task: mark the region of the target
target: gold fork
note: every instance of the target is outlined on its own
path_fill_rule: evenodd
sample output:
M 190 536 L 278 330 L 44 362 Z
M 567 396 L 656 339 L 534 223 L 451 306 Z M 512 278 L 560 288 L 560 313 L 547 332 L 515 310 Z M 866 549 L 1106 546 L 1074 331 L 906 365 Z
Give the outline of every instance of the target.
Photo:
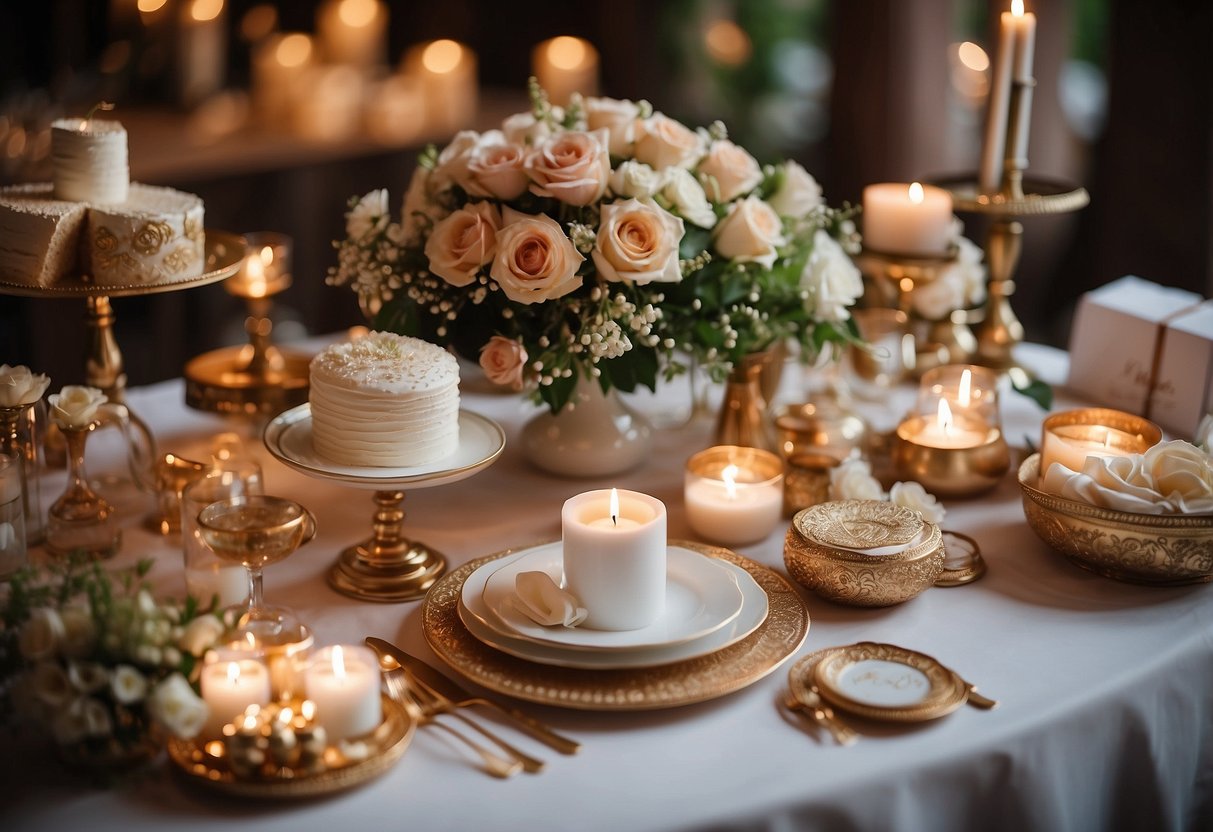
M 484 765 L 485 771 L 494 777 L 508 778 L 522 769 L 523 765 L 519 759 L 508 760 L 503 758 L 446 724 L 437 721 L 419 705 L 406 679 L 404 669 L 397 664 L 393 667 L 386 666 L 381 656 L 381 669 L 388 688 L 389 696 L 403 706 L 410 717 L 420 725 L 435 725 L 459 740 L 479 755 Z

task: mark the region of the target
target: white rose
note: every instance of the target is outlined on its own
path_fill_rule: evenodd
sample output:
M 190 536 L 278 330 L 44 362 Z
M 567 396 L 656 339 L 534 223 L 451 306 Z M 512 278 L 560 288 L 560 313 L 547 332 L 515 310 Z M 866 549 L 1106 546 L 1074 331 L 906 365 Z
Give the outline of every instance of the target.
M 557 223 L 547 215 L 527 215 L 505 207 L 503 214 L 504 224 L 497 237 L 498 248 L 491 270 L 491 275 L 509 299 L 522 304 L 528 304 L 559 298 L 578 288 L 583 282 L 576 272 L 584 259 Z
M 119 664 L 115 668 L 110 681 L 111 690 L 115 700 L 120 703 L 126 705 L 132 704 L 142 701 L 146 695 L 148 686 L 147 679 L 139 670 L 128 664 Z
M 568 131 L 556 134 L 537 144 L 527 157 L 526 170 L 532 181 L 530 189 L 537 196 L 554 198 L 568 205 L 585 206 L 597 201 L 605 191 L 610 171 L 608 143 L 610 137 L 605 129 L 593 132 Z
M 944 506 L 918 482 L 897 482 L 892 487 L 889 494 L 890 500 L 893 504 L 918 512 L 923 519 L 937 525 L 942 524 L 946 514 Z
M 96 632 L 95 622 L 87 605 L 74 604 L 61 609 L 60 615 L 64 628 L 64 634 L 61 645 L 63 654 L 70 658 L 79 658 L 88 654 L 93 648 Z
M 606 128 L 609 134 L 609 150 L 612 155 L 624 157 L 630 155 L 636 136 L 639 117 L 639 107 L 633 101 L 599 97 L 586 97 L 583 104 L 588 129 L 592 131 Z
M 33 610 L 28 619 L 21 627 L 18 636 L 18 645 L 21 655 L 30 662 L 54 657 L 62 646 L 66 633 L 63 621 L 59 613 L 54 608 L 40 607 Z
M 197 735 L 202 728 L 208 716 L 208 708 L 205 702 L 197 696 L 183 675 L 174 673 L 154 688 L 148 699 L 148 709 L 152 717 L 178 738 L 189 739 Z
M 387 189 L 377 189 L 366 194 L 359 201 L 346 215 L 346 234 L 351 240 L 360 241 L 372 233 L 379 233 L 387 227 L 389 221 L 388 194 Z
M 183 656 L 181 651 L 177 648 L 170 645 L 163 648 L 162 653 L 161 664 L 166 667 L 177 667 L 181 663 Z
M 468 177 L 468 165 L 472 153 L 481 141 L 480 133 L 470 130 L 464 130 L 459 132 L 439 154 L 428 184 L 432 192 L 447 190 L 456 185 L 463 187 Z
M 61 745 L 71 745 L 83 741 L 88 735 L 88 725 L 83 702 L 74 702 L 60 710 L 53 718 L 51 724 L 52 733 L 56 741 Z
M 731 204 L 726 215 L 716 227 L 714 233 L 716 251 L 723 256 L 738 262 L 756 262 L 768 268 L 772 266 L 777 256 L 777 247 L 785 242 L 780 218 L 771 207 L 757 197 L 748 197 Z
M 803 218 L 823 204 L 822 189 L 813 177 L 799 164 L 793 161 L 787 161 L 783 167 L 783 180 L 777 191 L 770 197 L 769 202 L 779 215 L 794 218 Z
M 683 222 L 651 201 L 631 199 L 602 206 L 601 220 L 592 257 L 600 275 L 608 281 L 643 285 L 654 282 L 677 283 L 682 277 L 679 261 L 679 247 L 684 229 Z
M 927 320 L 942 320 L 958 309 L 970 308 L 985 300 L 986 274 L 982 259 L 984 254 L 981 248 L 962 236 L 958 236 L 954 239 L 958 247 L 957 260 L 940 274 L 934 281 L 916 286 L 911 295 L 911 301 L 914 311 Z
M 503 120 L 502 131 L 507 141 L 518 144 L 527 145 L 532 145 L 550 136 L 552 132 L 550 125 L 545 121 L 537 120 L 532 112 L 528 111 L 512 115 Z
M 494 205 L 486 201 L 467 204 L 438 223 L 430 234 L 424 249 L 431 271 L 453 286 L 462 287 L 474 281 L 482 266 L 492 260 L 497 247 L 497 232 L 501 224 L 500 213 Z
M 632 160 L 624 162 L 611 173 L 608 181 L 611 192 L 617 196 L 633 198 L 642 198 L 651 197 L 661 188 L 663 177 L 646 164 Z
M 31 404 L 41 399 L 51 380 L 45 375 L 32 373 L 28 367 L 22 365 L 12 366 L 0 363 L 0 406 L 9 407 Z
M 692 173 L 682 168 L 668 168 L 664 173 L 664 185 L 660 194 L 670 203 L 673 210 L 685 220 L 701 228 L 710 229 L 716 225 L 717 217 L 701 185 Z
M 529 355 L 519 341 L 501 336 L 495 335 L 481 348 L 479 362 L 487 378 L 490 382 L 517 390 L 521 390 L 523 386 L 523 371 Z
M 1206 414 L 1201 420 L 1197 428 L 1193 441 L 1196 446 L 1199 447 L 1209 454 L 1213 454 L 1213 414 Z
M 641 121 L 634 150 L 635 158 L 660 171 L 670 167 L 693 168 L 704 153 L 704 140 L 699 134 L 680 123 L 660 113 L 655 113 L 650 117 Z
M 191 620 L 186 626 L 183 634 L 176 645 L 181 649 L 196 657 L 201 657 L 205 651 L 215 644 L 225 631 L 225 625 L 217 616 L 205 614 Z
M 1190 513 L 1209 511 L 1209 506 L 1213 499 L 1213 466 L 1208 455 L 1196 446 L 1181 440 L 1158 443 L 1146 451 L 1143 460 L 1143 472 L 1151 481 L 1155 490 L 1179 511 Z
M 824 230 L 815 231 L 813 247 L 800 278 L 801 289 L 807 293 L 805 307 L 816 320 L 835 322 L 847 320 L 850 316 L 849 308 L 863 293 L 863 284 L 860 272 L 839 244 Z
M 94 662 L 73 662 L 68 663 L 67 673 L 69 681 L 76 690 L 84 694 L 92 693 L 108 686 L 110 680 L 108 672 L 102 665 Z
M 879 482 L 872 476 L 869 463 L 859 458 L 851 458 L 830 470 L 830 500 L 856 499 L 861 500 L 884 500 L 886 496 Z
M 699 176 L 706 192 L 712 195 L 714 202 L 724 203 L 749 193 L 762 182 L 763 174 L 757 161 L 749 152 L 732 142 L 724 139 L 714 141 L 698 167 Z
M 163 653 L 160 647 L 150 644 L 139 644 L 134 649 L 132 654 L 134 659 L 148 666 L 155 666 L 161 664 Z
M 51 418 L 62 428 L 84 429 L 95 419 L 98 408 L 107 401 L 107 397 L 98 389 L 86 386 L 68 385 L 63 388 L 60 393 L 50 395 L 47 400 L 51 406 Z
M 506 141 L 499 131 L 490 131 L 470 154 L 467 163 L 467 180 L 465 188 L 470 194 L 477 196 L 487 196 L 505 200 L 515 199 L 525 192 L 530 181 L 525 170 L 527 151 L 523 145 Z
M 32 672 L 32 683 L 34 696 L 44 704 L 53 708 L 57 708 L 65 706 L 75 694 L 75 692 L 63 667 L 56 662 L 44 661 L 36 663 Z

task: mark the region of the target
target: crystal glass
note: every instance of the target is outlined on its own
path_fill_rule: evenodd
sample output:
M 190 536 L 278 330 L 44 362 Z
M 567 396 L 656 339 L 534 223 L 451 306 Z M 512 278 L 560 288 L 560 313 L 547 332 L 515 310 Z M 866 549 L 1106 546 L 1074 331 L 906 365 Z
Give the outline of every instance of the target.
M 55 554 L 65 556 L 77 551 L 99 558 L 108 558 L 117 553 L 121 543 L 121 532 L 111 505 L 93 491 L 89 485 L 85 474 L 84 459 L 87 436 L 98 427 L 99 423 L 95 421 L 81 428 L 61 428 L 66 444 L 69 468 L 68 485 L 64 493 L 49 509 L 46 537 L 46 547 Z
M 236 497 L 263 494 L 262 470 L 258 464 L 250 460 L 237 460 L 229 458 L 215 463 L 216 467 L 183 488 L 179 511 L 187 591 L 204 605 L 208 605 L 216 596 L 220 607 L 239 607 L 240 614 L 246 611 L 250 588 L 247 574 L 241 565 L 232 564 L 220 559 L 202 539 L 198 524 L 198 514 L 209 504 Z
M 21 482 L 21 459 L 0 453 L 0 581 L 8 577 L 25 565 L 27 557 Z
M 237 633 L 250 633 L 259 642 L 268 644 L 283 639 L 296 640 L 303 627 L 295 615 L 287 609 L 266 606 L 263 599 L 262 574 L 264 567 L 284 559 L 315 535 L 315 517 L 300 504 L 284 498 L 254 495 L 229 498 L 208 505 L 198 514 L 198 528 L 202 539 L 221 559 L 243 565 L 248 572 L 250 592 L 249 607 L 236 626 Z
M 21 495 L 27 543 L 31 545 L 42 542 L 45 524 L 39 488 L 39 440 L 43 422 L 46 418 L 43 403 L 39 401 L 34 403 L 0 407 L 0 452 L 18 460 L 18 473 L 21 485 Z

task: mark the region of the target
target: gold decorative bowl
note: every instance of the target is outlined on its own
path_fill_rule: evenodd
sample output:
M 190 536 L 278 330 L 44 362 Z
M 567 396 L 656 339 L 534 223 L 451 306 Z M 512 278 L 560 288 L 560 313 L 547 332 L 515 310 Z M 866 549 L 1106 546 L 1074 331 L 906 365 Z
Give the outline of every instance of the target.
M 802 510 L 795 515 L 785 540 L 784 561 L 789 573 L 795 580 L 828 600 L 847 605 L 872 607 L 889 606 L 907 601 L 934 584 L 943 569 L 945 556 L 940 527 L 926 521 L 916 512 L 881 501 L 844 500 L 824 503 Z M 868 554 L 852 550 L 901 546 L 912 544 L 895 554 Z
M 1158 585 L 1181 585 L 1213 581 L 1213 514 L 1193 515 L 1147 515 L 1115 510 L 1066 499 L 1041 491 L 1036 487 L 1039 477 L 1039 454 L 1033 454 L 1022 463 L 1017 474 L 1022 493 L 1024 512 L 1029 526 L 1043 541 L 1079 566 L 1105 576 L 1134 583 Z

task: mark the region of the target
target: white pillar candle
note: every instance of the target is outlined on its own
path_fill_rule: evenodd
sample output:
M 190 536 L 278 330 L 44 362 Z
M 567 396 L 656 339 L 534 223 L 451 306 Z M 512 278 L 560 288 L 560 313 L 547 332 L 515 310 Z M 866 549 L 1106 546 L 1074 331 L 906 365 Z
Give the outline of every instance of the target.
M 398 74 L 377 83 L 367 92 L 365 116 L 367 131 L 374 138 L 385 143 L 404 144 L 416 140 L 423 132 L 426 113 L 426 100 L 420 79 Z
M 1039 470 L 1042 480 L 1051 465 L 1058 463 L 1075 472 L 1081 472 L 1088 457 L 1107 458 L 1117 456 L 1125 456 L 1143 451 L 1141 437 L 1111 427 L 1096 425 L 1065 425 L 1045 430 L 1043 437 Z
M 98 204 L 118 204 L 126 201 L 129 188 L 129 171 L 127 134 L 120 122 L 93 118 L 87 119 L 67 118 L 53 121 L 51 125 L 51 154 L 54 198 L 68 201 Z
M 292 123 L 298 135 L 326 142 L 346 140 L 361 128 L 361 122 L 364 82 L 363 74 L 353 66 L 339 65 L 310 67 L 301 78 L 301 85 L 307 92 L 294 100 Z
M 295 101 L 307 92 L 301 88 L 308 68 L 312 66 L 315 59 L 312 39 L 309 35 L 297 32 L 275 34 L 265 38 L 254 49 L 251 62 L 252 98 L 255 118 L 268 126 L 284 128 L 294 108 Z
M 550 103 L 566 107 L 574 91 L 586 96 L 597 96 L 599 79 L 599 58 L 597 50 L 587 41 L 577 37 L 561 36 L 541 42 L 532 50 L 532 71 L 539 83 L 546 90 Z
M 580 494 L 566 501 L 561 512 L 565 586 L 589 612 L 583 626 L 605 630 L 631 630 L 648 626 L 664 613 L 666 589 L 667 510 L 660 500 L 639 492 L 604 489 Z
M 947 191 L 930 185 L 893 183 L 882 183 L 866 186 L 863 193 L 863 234 L 865 247 L 878 252 L 916 256 L 938 256 L 946 253 L 952 241 L 952 199 Z
M 954 416 L 946 399 L 940 398 L 936 418 L 923 420 L 922 426 L 910 439 L 916 444 L 941 449 L 963 449 L 979 447 L 989 441 L 990 426 L 983 421 L 967 415 Z
M 191 108 L 220 90 L 225 80 L 227 40 L 227 23 L 224 0 L 191 0 L 182 7 L 179 31 L 178 66 L 181 102 Z
M 306 697 L 315 703 L 317 724 L 323 726 L 331 742 L 368 734 L 382 722 L 380 691 L 380 670 L 374 655 L 368 648 L 356 645 L 337 645 L 320 650 L 309 664 L 305 677 Z
M 377 0 L 327 0 L 317 9 L 316 26 L 320 49 L 327 61 L 364 67 L 369 67 L 382 64 L 386 57 L 388 10 L 384 3 Z
M 782 476 L 763 477 L 759 472 L 731 463 L 716 475 L 698 474 L 688 469 L 685 480 L 684 495 L 688 523 L 696 534 L 711 542 L 728 545 L 751 543 L 764 539 L 774 530 L 781 517 L 783 502 Z
M 1034 47 L 1036 27 L 1035 14 L 1024 12 L 1023 0 L 1013 0 L 1011 14 L 1002 16 L 1010 18 L 1010 24 L 1014 31 L 1014 51 L 1012 65 L 1012 83 L 1017 89 L 1018 95 L 1012 97 L 1015 104 L 1015 110 L 1010 117 L 1015 134 L 1008 136 L 1009 147 L 1007 156 L 1019 170 L 1025 170 L 1028 165 L 1027 152 L 1034 80 L 1033 74 Z
M 208 719 L 202 735 L 211 738 L 220 736 L 224 725 L 230 722 L 250 705 L 265 705 L 271 700 L 271 686 L 269 670 L 261 662 L 252 659 L 220 660 L 204 664 L 199 678 L 202 697 L 208 707 Z
M 247 601 L 250 589 L 248 573 L 242 566 L 212 562 L 201 566 L 186 568 L 186 581 L 187 591 L 205 607 L 217 596 L 219 608 L 241 605 Z
M 448 38 L 414 46 L 405 54 L 404 67 L 406 74 L 420 81 L 426 101 L 426 133 L 442 136 L 448 135 L 471 124 L 476 113 L 478 92 L 476 55 L 469 48 Z

